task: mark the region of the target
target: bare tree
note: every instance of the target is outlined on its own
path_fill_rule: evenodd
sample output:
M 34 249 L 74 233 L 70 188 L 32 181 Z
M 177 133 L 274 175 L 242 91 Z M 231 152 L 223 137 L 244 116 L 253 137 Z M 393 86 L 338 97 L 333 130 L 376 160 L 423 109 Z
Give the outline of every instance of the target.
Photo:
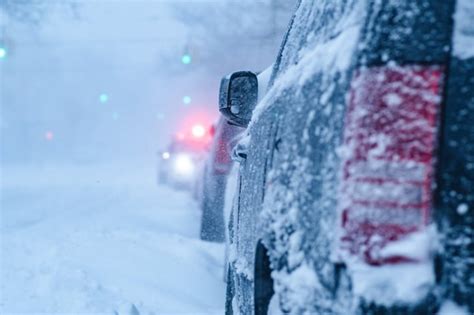
M 235 60 L 246 60 L 249 67 L 255 64 L 259 64 L 261 60 L 268 59 L 270 55 L 274 56 L 285 31 L 296 4 L 296 0 L 248 0 L 244 1 L 212 1 L 204 3 L 179 2 L 173 6 L 176 18 L 189 28 L 188 43 L 184 49 L 194 50 L 204 65 L 211 68 L 217 67 L 221 69 L 231 67 L 236 64 Z
M 53 1 L 39 0 L 0 0 L 0 17 L 3 14 L 14 20 L 27 23 L 37 24 L 41 22 L 46 15 L 47 9 L 54 5 L 60 5 L 69 8 L 76 16 L 78 12 L 78 3 L 74 0 Z

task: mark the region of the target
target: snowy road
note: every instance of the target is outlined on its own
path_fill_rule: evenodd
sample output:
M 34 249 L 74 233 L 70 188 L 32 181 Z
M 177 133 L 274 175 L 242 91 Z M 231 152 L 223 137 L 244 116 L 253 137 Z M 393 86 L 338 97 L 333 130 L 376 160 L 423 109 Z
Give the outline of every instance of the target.
M 124 167 L 104 167 L 75 169 L 66 167 L 52 168 L 2 168 L 0 280 L 0 314 L 138 314 L 182 314 L 222 314 L 225 288 L 222 278 L 223 246 L 204 242 L 198 240 L 199 212 L 196 205 L 187 194 L 164 187 L 158 188 L 153 182 L 153 170 L 139 170 L 123 175 Z

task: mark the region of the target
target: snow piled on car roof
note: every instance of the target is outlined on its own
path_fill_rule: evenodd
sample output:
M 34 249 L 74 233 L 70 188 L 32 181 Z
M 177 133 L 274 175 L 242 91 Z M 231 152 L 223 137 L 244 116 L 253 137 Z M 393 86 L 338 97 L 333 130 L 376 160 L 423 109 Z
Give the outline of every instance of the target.
M 453 55 L 461 59 L 473 58 L 474 56 L 474 1 L 470 0 L 458 0 L 455 14 L 453 46 Z

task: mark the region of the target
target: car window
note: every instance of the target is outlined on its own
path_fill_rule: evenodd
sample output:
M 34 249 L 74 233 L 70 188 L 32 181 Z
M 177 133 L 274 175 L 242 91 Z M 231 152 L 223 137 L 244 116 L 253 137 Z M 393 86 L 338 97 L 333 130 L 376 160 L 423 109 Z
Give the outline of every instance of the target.
M 285 37 L 275 66 L 273 79 L 286 70 L 287 67 L 293 64 L 297 64 L 306 50 L 310 50 L 317 44 L 330 39 L 335 36 L 348 26 L 344 22 L 344 18 L 351 13 L 355 4 L 355 0 L 324 0 L 320 1 L 302 0 L 297 9 L 289 29 Z
M 296 13 L 294 14 L 293 14 L 289 24 L 288 29 L 285 34 L 282 42 L 279 49 L 276 61 L 275 62 L 272 67 L 272 71 L 267 88 L 271 87 L 273 83 L 275 77 L 280 67 L 282 58 L 283 51 L 288 38 L 289 33 L 292 28 Z M 296 11 L 299 7 L 301 3 L 301 0 L 298 3 Z

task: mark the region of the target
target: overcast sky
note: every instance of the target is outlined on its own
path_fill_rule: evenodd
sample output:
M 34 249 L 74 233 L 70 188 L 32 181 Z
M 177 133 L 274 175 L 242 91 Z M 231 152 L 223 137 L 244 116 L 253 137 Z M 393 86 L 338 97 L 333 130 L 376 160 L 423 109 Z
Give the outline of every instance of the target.
M 21 23 L 0 15 L 4 46 L 8 45 L 8 55 L 0 63 L 0 83 L 2 154 L 2 163 L 75 161 L 87 163 L 105 160 L 143 160 L 150 164 L 154 161 L 156 151 L 166 145 L 171 135 L 187 127 L 182 122 L 192 117 L 209 125 L 217 116 L 217 95 L 219 78 L 226 73 L 215 73 L 200 64 L 199 56 L 206 48 L 194 41 L 193 23 L 176 19 L 176 1 L 162 1 L 93 0 L 81 1 L 75 13 L 65 8 L 52 5 L 47 7 L 47 13 L 39 25 Z M 278 48 L 274 45 L 264 57 L 256 53 L 263 49 L 256 45 L 252 56 L 261 56 L 255 60 L 238 58 L 228 68 L 234 70 L 246 70 L 245 61 L 258 70 L 269 65 Z M 178 5 L 208 6 L 223 1 L 211 0 L 207 1 L 178 1 Z M 182 65 L 181 56 L 188 50 L 192 50 L 194 59 L 191 65 Z M 182 101 L 186 95 L 192 100 L 188 105 Z M 232 56 L 232 46 L 227 53 Z M 249 53 L 254 49 L 250 44 Z M 219 63 L 219 55 L 214 58 Z

